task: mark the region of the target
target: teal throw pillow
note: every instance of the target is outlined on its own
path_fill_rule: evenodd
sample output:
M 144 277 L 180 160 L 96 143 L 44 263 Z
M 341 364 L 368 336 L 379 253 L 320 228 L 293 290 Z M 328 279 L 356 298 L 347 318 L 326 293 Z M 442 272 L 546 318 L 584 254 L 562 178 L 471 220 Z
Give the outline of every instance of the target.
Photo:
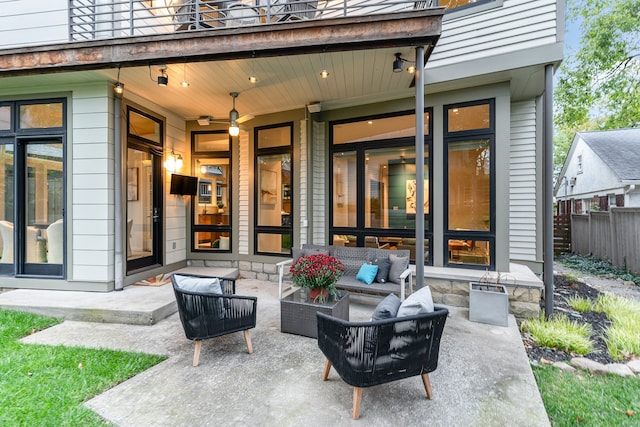
M 378 269 L 378 265 L 367 264 L 363 264 L 360 269 L 356 277 L 357 280 L 365 283 L 369 285 L 372 283 L 376 276 Z

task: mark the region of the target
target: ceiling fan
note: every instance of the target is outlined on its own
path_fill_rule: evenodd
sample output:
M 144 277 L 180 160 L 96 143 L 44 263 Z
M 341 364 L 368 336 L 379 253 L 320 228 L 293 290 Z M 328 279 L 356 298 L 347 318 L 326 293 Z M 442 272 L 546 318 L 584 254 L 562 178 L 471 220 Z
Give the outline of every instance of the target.
M 235 107 L 235 101 L 239 94 L 238 92 L 231 92 L 230 95 L 232 98 L 233 106 L 229 113 L 229 120 L 215 120 L 210 116 L 200 116 L 197 120 L 198 123 L 203 126 L 209 125 L 213 123 L 220 123 L 229 124 L 229 132 L 231 136 L 237 136 L 239 131 L 239 124 L 254 118 L 255 117 L 251 114 L 244 115 L 240 117 L 238 112 Z

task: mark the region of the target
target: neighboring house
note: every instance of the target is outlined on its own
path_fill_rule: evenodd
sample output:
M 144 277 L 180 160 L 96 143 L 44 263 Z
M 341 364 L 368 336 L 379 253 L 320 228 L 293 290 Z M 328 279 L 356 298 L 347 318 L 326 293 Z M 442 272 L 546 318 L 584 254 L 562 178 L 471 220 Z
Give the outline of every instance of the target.
M 291 247 L 309 243 L 365 246 L 372 241 L 382 246 L 411 249 L 414 258 L 424 251 L 424 277 L 439 302 L 466 306 L 469 280 L 477 280 L 488 270 L 509 274 L 528 291 L 513 293 L 520 314 L 537 313 L 542 283 L 537 277 L 543 266 L 543 129 L 551 127 L 542 97 L 551 94 L 550 74 L 562 61 L 565 5 L 563 0 L 473 0 L 414 2 L 320 1 L 262 1 L 252 4 L 198 1 L 16 0 L 5 5 L 0 13 L 0 149 L 4 166 L 0 171 L 0 218 L 4 221 L 0 287 L 109 291 L 188 265 L 237 266 L 243 276 L 276 280 L 275 263 L 291 256 Z M 417 205 L 416 149 L 424 139 L 424 208 Z M 416 239 L 416 215 L 424 211 L 424 237 Z M 425 73 L 409 74 L 405 70 L 426 64 Z M 171 173 L 199 178 L 196 184 Z
M 554 193 L 557 203 L 557 212 L 562 213 L 575 213 L 582 214 L 591 211 L 608 211 L 610 207 L 640 207 L 640 128 L 603 131 L 579 132 L 575 137 L 565 160 L 560 174 L 555 184 Z

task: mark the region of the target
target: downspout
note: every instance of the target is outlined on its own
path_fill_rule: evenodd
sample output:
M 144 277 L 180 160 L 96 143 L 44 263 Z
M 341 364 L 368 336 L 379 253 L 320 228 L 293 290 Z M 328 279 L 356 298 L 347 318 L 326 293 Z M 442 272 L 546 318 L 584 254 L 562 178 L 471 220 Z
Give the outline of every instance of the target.
M 114 100 L 114 189 L 115 193 L 114 202 L 115 216 L 114 241 L 115 250 L 114 269 L 115 267 L 114 275 L 115 281 L 114 288 L 117 292 L 123 290 L 123 259 L 122 198 L 122 148 L 121 125 L 121 95 L 115 95 Z
M 418 46 L 416 49 L 415 63 L 421 65 L 416 67 L 415 84 L 415 106 L 416 128 L 415 144 L 416 158 L 416 219 L 415 223 L 416 243 L 416 289 L 421 289 L 424 285 L 424 178 L 424 67 L 424 46 Z
M 553 65 L 549 64 L 545 66 L 545 82 L 544 101 L 543 124 L 544 133 L 543 138 L 543 177 L 542 181 L 543 187 L 543 278 L 545 293 L 544 297 L 545 311 L 546 318 L 549 318 L 553 313 L 554 308 L 553 297 L 553 194 Z

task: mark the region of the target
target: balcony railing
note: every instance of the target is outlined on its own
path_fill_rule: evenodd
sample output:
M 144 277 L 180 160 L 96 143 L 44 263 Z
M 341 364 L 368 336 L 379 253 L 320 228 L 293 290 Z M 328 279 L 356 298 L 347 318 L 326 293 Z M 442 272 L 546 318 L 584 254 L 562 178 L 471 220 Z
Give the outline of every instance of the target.
M 77 41 L 160 34 L 196 30 L 213 30 L 221 28 L 275 24 L 307 20 L 327 19 L 348 16 L 383 14 L 421 9 L 434 6 L 437 1 L 433 0 L 420 1 L 410 0 L 236 0 L 229 1 L 181 0 L 103 0 L 69 0 L 69 41 Z

